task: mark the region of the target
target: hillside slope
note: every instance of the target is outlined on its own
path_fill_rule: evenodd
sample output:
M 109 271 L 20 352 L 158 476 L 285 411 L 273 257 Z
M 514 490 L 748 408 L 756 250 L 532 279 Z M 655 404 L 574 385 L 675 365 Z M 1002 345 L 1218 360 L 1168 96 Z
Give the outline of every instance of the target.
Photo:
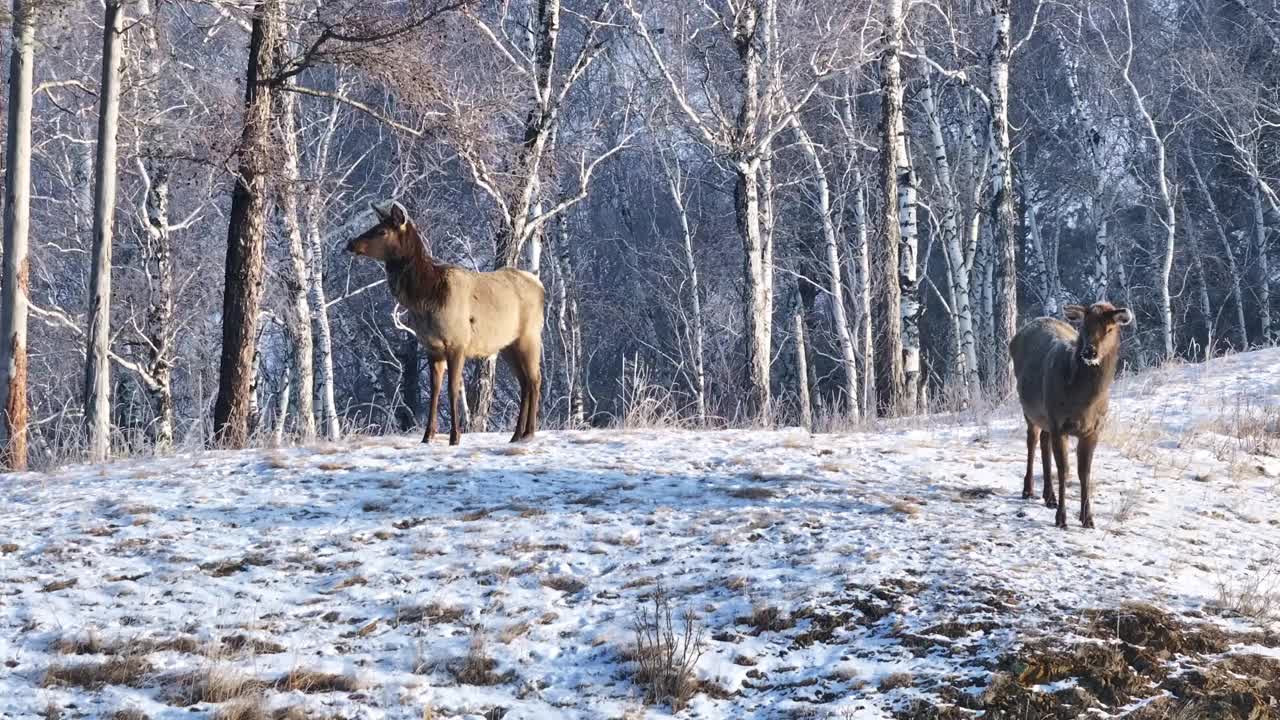
M 547 432 L 529 445 L 509 446 L 502 435 L 466 435 L 462 447 L 420 446 L 413 437 L 354 439 L 341 446 L 202 454 L 0 478 L 7 505 L 0 529 L 0 718 L 33 717 L 57 706 L 65 717 L 104 717 L 128 708 L 152 718 L 190 718 L 260 707 L 293 717 L 641 718 L 670 716 L 666 705 L 648 705 L 634 659 L 635 621 L 659 588 L 681 634 L 681 615 L 690 613 L 704 643 L 694 671 L 700 684 L 681 718 L 968 717 L 1074 717 L 1095 706 L 1113 716 L 1162 717 L 1190 703 L 1192 716 L 1223 717 L 1229 708 L 1279 716 L 1280 641 L 1273 615 L 1280 602 L 1280 351 L 1271 350 L 1161 370 L 1122 382 L 1095 466 L 1095 532 L 1075 526 L 1079 486 L 1068 486 L 1070 530 L 1055 530 L 1052 510 L 1020 498 L 1024 451 L 1021 425 L 1008 407 L 988 420 L 941 416 L 859 433 L 626 431 Z

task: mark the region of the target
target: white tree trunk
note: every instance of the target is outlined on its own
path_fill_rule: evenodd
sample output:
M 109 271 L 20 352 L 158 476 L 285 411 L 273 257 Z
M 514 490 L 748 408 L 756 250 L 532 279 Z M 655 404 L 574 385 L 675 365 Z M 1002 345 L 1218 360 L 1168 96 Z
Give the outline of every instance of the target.
M 1268 346 L 1275 344 L 1276 336 L 1272 322 L 1270 285 L 1271 281 L 1266 236 L 1265 214 L 1262 199 L 1262 182 L 1260 178 L 1254 177 L 1251 196 L 1252 202 L 1255 251 L 1258 261 L 1260 276 L 1258 291 L 1259 314 L 1261 325 L 1263 343 Z
M 107 0 L 105 7 L 102 54 L 102 68 L 94 192 L 92 264 L 90 278 L 87 344 L 84 377 L 85 422 L 88 436 L 88 455 L 91 462 L 105 462 L 110 452 L 110 321 L 113 236 L 117 183 L 117 139 L 120 87 L 122 9 L 119 0 Z
M 26 350 L 29 280 L 28 242 L 31 192 L 31 135 L 35 20 L 30 0 L 14 0 L 11 24 L 12 32 L 6 153 L 3 274 L 0 278 L 0 382 L 0 412 L 3 416 L 0 426 L 0 464 L 11 470 L 25 470 L 27 466 L 27 354 Z
M 853 341 L 845 308 L 844 291 L 839 250 L 839 241 L 832 212 L 831 195 L 825 168 L 816 146 L 796 114 L 791 114 L 791 124 L 796 133 L 801 148 L 811 163 L 819 204 L 818 210 L 822 227 L 828 272 L 828 290 L 833 316 L 832 320 L 837 334 L 841 354 L 840 363 L 845 374 L 845 401 L 848 414 L 852 417 L 858 417 L 858 384 L 857 365 Z
M 1203 359 L 1207 360 L 1213 357 L 1216 340 L 1215 333 L 1215 318 L 1212 312 L 1208 284 L 1202 260 L 1202 252 L 1199 234 L 1199 228 L 1192 213 L 1188 212 L 1184 203 L 1184 213 L 1186 220 L 1186 232 L 1188 245 L 1196 278 L 1198 310 L 1205 325 L 1206 333 L 1206 340 L 1203 351 Z
M 933 95 L 931 77 L 925 73 L 920 95 L 930 129 L 934 160 L 943 198 L 943 216 L 941 224 L 944 251 L 948 266 L 949 303 L 953 317 L 956 337 L 958 373 L 964 383 L 966 394 L 971 401 L 977 399 L 981 392 L 971 302 L 969 261 L 962 246 L 960 197 L 955 184 L 942 129 Z
M 798 292 L 793 312 L 793 338 L 795 345 L 797 390 L 799 398 L 800 425 L 810 431 L 813 426 L 813 412 L 808 373 L 807 352 L 805 335 L 804 308 Z
M 859 313 L 858 332 L 858 341 L 863 362 L 863 388 L 861 407 L 864 417 L 873 417 L 876 413 L 874 359 L 874 349 L 872 333 L 871 281 L 869 259 L 869 235 L 865 185 L 860 169 L 855 169 L 854 211 L 855 235 L 854 259 L 857 277 L 857 308 Z
M 1216 202 L 1200 169 L 1193 148 L 1187 147 L 1188 164 L 1192 171 L 1192 175 L 1203 199 L 1225 257 L 1229 276 L 1232 284 L 1231 289 L 1232 302 L 1235 308 L 1235 322 L 1240 350 L 1244 350 L 1250 348 L 1244 304 L 1241 273 L 1237 265 L 1236 255 L 1225 229 Z
M 288 243 L 288 264 L 283 276 L 288 303 L 285 315 L 287 331 L 292 345 L 293 362 L 292 385 L 297 397 L 293 407 L 296 413 L 296 430 L 302 442 L 311 442 L 316 436 L 314 409 L 314 346 L 311 320 L 313 315 L 309 299 L 311 279 L 307 264 L 307 254 L 299 210 L 299 196 L 302 190 L 298 150 L 297 97 L 293 92 L 281 93 L 281 108 L 280 129 L 284 159 L 284 186 L 279 189 L 280 206 Z M 284 426 L 284 418 L 280 419 L 280 427 Z
M 1014 209 L 1010 128 L 1008 119 L 1009 103 L 1009 68 L 1011 56 L 1010 19 L 1010 0 L 992 0 L 992 47 L 989 57 L 991 116 L 991 164 L 990 179 L 992 186 L 992 232 L 995 243 L 993 257 L 994 298 L 993 337 L 996 358 L 989 381 L 996 397 L 1002 398 L 1015 390 L 1012 363 L 1006 349 L 1017 329 L 1016 224 Z
M 324 221 L 321 205 L 323 201 L 319 179 L 325 176 L 328 167 L 331 142 L 336 129 L 339 116 L 339 106 L 334 102 L 318 143 L 312 175 L 315 179 L 308 189 L 306 208 L 307 242 L 305 250 L 308 269 L 309 305 L 315 330 L 314 348 L 319 369 L 320 391 L 320 428 L 327 440 L 336 441 L 340 436 L 340 428 L 335 399 L 335 381 L 332 348 L 332 334 L 329 320 L 327 295 L 324 286 L 325 246 L 322 233 Z
M 151 438 L 158 450 L 170 448 L 174 439 L 174 408 L 171 384 L 174 298 L 172 274 L 171 228 L 169 222 L 169 172 L 166 166 L 159 164 L 149 168 L 139 160 L 139 168 L 146 185 L 145 198 L 146 238 L 142 254 L 150 288 L 144 333 L 148 347 L 146 373 L 149 377 L 147 384 L 155 415 Z
M 700 282 L 693 247 L 693 237 L 679 177 L 669 171 L 667 178 L 680 223 L 682 238 L 682 245 L 686 276 L 688 280 L 689 328 L 692 341 L 690 352 L 693 371 L 693 387 L 696 417 L 699 426 L 707 426 L 707 412 L 705 363 L 705 329 L 702 311 Z
M 902 224 L 900 217 L 903 199 L 899 186 L 899 151 L 902 140 L 903 89 L 899 56 L 903 34 L 903 0 L 886 0 L 883 45 L 880 61 L 882 120 L 882 133 L 880 187 L 883 218 L 879 246 L 872 255 L 874 259 L 872 288 L 876 295 L 877 330 L 876 369 L 877 409 L 880 415 L 896 415 L 908 411 L 904 361 L 905 349 L 903 321 L 906 302 L 902 296 L 900 251 Z M 910 252 L 910 261 L 914 266 L 914 252 Z

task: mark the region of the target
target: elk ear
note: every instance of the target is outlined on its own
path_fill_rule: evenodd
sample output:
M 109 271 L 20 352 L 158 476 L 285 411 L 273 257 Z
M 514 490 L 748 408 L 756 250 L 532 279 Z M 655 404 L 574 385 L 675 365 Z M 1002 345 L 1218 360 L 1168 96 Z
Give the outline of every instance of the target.
M 1133 316 L 1130 310 L 1126 308 L 1120 308 L 1110 312 L 1111 319 L 1118 325 L 1130 325 L 1133 321 Z
M 408 217 L 404 207 L 398 202 L 393 202 L 390 210 L 389 219 L 396 225 L 402 228 L 408 224 Z
M 1083 322 L 1088 312 L 1087 308 L 1080 305 L 1070 304 L 1063 307 L 1064 317 L 1069 321 L 1075 323 Z
M 386 220 L 388 216 L 385 210 L 376 203 L 370 200 L 369 206 L 379 220 Z

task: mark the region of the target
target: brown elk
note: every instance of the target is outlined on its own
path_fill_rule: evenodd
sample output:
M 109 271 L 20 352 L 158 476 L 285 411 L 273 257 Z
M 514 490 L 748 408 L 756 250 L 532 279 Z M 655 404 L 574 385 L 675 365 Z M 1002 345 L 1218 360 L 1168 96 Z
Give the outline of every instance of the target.
M 478 272 L 433 261 L 403 206 L 398 201 L 380 206 L 370 203 L 379 223 L 348 243 L 347 251 L 385 263 L 388 286 L 398 303 L 407 310 L 409 323 L 430 360 L 432 371 L 430 415 L 422 443 L 430 442 L 436 431 L 441 385 L 447 367 L 449 378 L 449 403 L 452 422 L 450 445 L 459 444 L 461 434 L 459 404 L 463 366 L 466 359 L 501 354 L 520 384 L 520 407 L 512 442 L 532 438 L 536 430 L 541 383 L 541 337 L 544 313 L 544 287 L 534 274 L 508 267 L 491 272 Z
M 1088 529 L 1094 527 L 1091 509 L 1090 490 L 1092 459 L 1107 412 L 1110 388 L 1114 379 L 1120 344 L 1120 326 L 1132 323 L 1131 311 L 1101 301 L 1090 306 L 1066 305 L 1064 315 L 1072 324 L 1054 318 L 1040 317 L 1021 328 L 1009 344 L 1020 402 L 1027 424 L 1027 461 L 1023 498 L 1032 498 L 1034 457 L 1038 440 L 1042 447 L 1043 499 L 1047 507 L 1057 508 L 1056 526 L 1067 528 L 1065 497 L 1068 475 L 1067 436 L 1077 437 L 1077 463 L 1081 487 L 1080 524 Z M 1053 493 L 1050 452 L 1058 468 L 1058 498 Z

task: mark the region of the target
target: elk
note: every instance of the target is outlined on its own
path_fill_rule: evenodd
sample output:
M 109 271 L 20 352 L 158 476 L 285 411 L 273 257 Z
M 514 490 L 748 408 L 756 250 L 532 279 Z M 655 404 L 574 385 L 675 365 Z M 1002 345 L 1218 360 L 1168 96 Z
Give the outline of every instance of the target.
M 1057 508 L 1056 526 L 1067 528 L 1065 504 L 1066 483 L 1068 478 L 1067 436 L 1077 437 L 1077 463 L 1081 489 L 1080 524 L 1086 528 L 1093 528 L 1090 493 L 1092 459 L 1107 413 L 1110 389 L 1114 379 L 1120 344 L 1120 326 L 1132 323 L 1131 311 L 1100 301 L 1090 306 L 1066 305 L 1063 312 L 1071 324 L 1055 318 L 1043 317 L 1035 319 L 1020 329 L 1010 343 L 1009 348 L 1015 370 L 1019 398 L 1027 426 L 1027 457 L 1023 499 L 1033 498 L 1033 465 L 1038 440 L 1042 448 L 1043 482 L 1043 501 L 1048 508 Z M 1050 452 L 1058 468 L 1058 495 L 1053 492 Z
M 404 206 L 394 201 L 382 204 L 370 203 L 378 224 L 347 243 L 347 252 L 384 262 L 388 286 L 397 302 L 407 311 L 410 326 L 431 362 L 431 392 L 430 415 L 422 443 L 430 443 L 436 432 L 441 385 L 447 367 L 449 378 L 449 405 L 452 422 L 449 445 L 458 445 L 461 435 L 459 400 L 464 360 L 501 355 L 520 384 L 520 406 L 512 442 L 533 438 L 536 429 L 541 385 L 541 357 L 544 310 L 544 287 L 534 274 L 508 267 L 491 272 L 479 272 L 452 265 L 436 263 L 430 256 Z

